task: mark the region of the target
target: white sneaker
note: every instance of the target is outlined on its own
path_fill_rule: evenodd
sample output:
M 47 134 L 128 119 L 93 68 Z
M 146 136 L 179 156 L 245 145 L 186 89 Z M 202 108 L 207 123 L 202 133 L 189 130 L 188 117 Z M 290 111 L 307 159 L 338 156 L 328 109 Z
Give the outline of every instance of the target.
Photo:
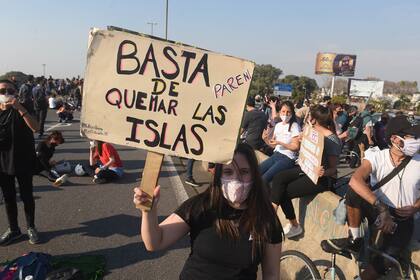
M 68 177 L 68 176 L 69 175 L 65 174 L 63 175 L 57 179 L 56 180 L 53 184 L 53 186 L 58 187 L 60 186 L 67 181 Z
M 290 229 L 286 232 L 284 232 L 286 237 L 289 239 L 294 237 L 298 236 L 303 233 L 303 229 L 300 224 L 297 226 L 290 226 Z
M 285 235 L 289 232 L 292 227 L 293 226 L 289 223 L 284 227 L 283 228 L 283 232 Z

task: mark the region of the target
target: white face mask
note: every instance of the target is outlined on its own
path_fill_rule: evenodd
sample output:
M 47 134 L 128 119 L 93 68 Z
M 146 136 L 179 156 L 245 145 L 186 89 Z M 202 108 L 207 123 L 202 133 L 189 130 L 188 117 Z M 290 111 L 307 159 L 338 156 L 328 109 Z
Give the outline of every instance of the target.
M 286 123 L 288 123 L 291 118 L 291 115 L 287 116 L 288 115 L 280 115 L 281 120 Z
M 397 137 L 403 141 L 404 145 L 404 147 L 396 147 L 407 156 L 414 156 L 418 151 L 419 153 L 420 145 L 420 139 L 416 139 L 412 138 L 408 139 L 405 139 L 401 137 L 397 136 Z M 397 146 L 396 144 L 395 146 Z
M 0 103 L 3 104 L 9 102 L 13 97 L 12 95 L 8 95 L 0 94 Z
M 235 179 L 221 179 L 223 196 L 229 201 L 232 203 L 236 204 L 244 202 L 247 198 L 252 186 L 253 182 L 249 182 L 245 183 Z

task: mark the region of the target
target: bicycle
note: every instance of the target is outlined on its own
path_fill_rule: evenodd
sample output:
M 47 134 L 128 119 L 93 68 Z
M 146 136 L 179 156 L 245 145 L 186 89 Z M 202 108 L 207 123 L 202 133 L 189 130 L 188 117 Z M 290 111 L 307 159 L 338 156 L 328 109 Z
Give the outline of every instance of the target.
M 378 249 L 378 245 L 382 237 L 382 231 L 378 230 L 380 231 L 376 231 L 375 238 L 373 244 L 369 244 L 367 247 L 368 258 L 370 254 L 377 255 L 385 259 L 392 264 L 392 268 L 394 268 L 397 274 L 396 277 L 399 277 L 399 279 L 409 279 L 418 280 L 416 273 L 416 269 L 415 265 L 408 259 L 410 258 L 406 256 L 407 262 L 405 267 L 400 261 L 388 254 Z M 321 241 L 321 248 L 326 252 L 331 254 L 331 266 L 326 268 L 322 277 L 318 279 L 330 279 L 335 280 L 337 275 L 336 270 L 337 272 L 338 267 L 336 265 L 336 255 L 340 255 L 350 260 L 355 260 L 355 264 L 357 265 L 356 269 L 358 272 L 354 279 L 360 279 L 360 275 L 364 267 L 364 262 L 360 260 L 360 253 L 356 255 L 344 250 L 340 251 L 330 252 L 324 249 Z M 338 279 L 342 279 L 339 276 Z M 329 273 L 329 277 L 327 276 Z
M 296 279 L 303 280 L 316 280 L 321 279 L 319 272 L 315 265 L 311 260 L 311 259 L 304 254 L 298 251 L 294 250 L 289 250 L 282 252 L 280 260 L 281 279 L 283 280 L 288 279 L 292 280 Z

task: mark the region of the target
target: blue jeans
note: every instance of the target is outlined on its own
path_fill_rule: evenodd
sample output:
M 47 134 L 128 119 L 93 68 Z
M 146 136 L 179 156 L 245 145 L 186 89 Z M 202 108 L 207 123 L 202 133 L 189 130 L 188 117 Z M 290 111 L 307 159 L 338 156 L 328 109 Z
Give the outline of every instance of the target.
M 195 160 L 193 159 L 188 159 L 187 163 L 187 167 L 186 174 L 187 179 L 192 179 L 193 177 L 193 167 Z
M 296 162 L 285 155 L 278 152 L 274 152 L 273 155 L 263 162 L 259 166 L 261 174 L 263 179 L 265 183 L 270 183 L 275 175 L 279 172 L 283 170 L 289 169 L 293 167 L 295 163 Z

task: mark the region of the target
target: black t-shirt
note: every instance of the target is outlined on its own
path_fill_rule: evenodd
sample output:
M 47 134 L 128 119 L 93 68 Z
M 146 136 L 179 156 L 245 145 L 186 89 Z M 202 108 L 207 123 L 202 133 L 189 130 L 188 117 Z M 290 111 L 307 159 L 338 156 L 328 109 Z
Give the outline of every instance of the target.
M 50 171 L 51 167 L 49 163 L 50 160 L 53 156 L 55 151 L 55 147 L 54 146 L 50 146 L 45 143 L 45 141 L 41 141 L 37 146 L 36 151 L 37 159 L 36 163 L 37 167 L 37 172 L 39 172 L 43 170 L 45 170 Z
M 23 118 L 16 109 L 11 108 L 4 111 L 0 110 L 0 123 L 2 124 L 6 122 L 6 118 L 10 128 L 11 144 L 9 149 L 7 150 L 0 151 L 0 171 L 9 175 L 16 175 L 28 173 L 33 173 L 35 165 L 35 152 L 33 132 L 31 130 L 26 124 Z M 11 112 L 10 118 L 8 120 L 9 112 Z
M 255 260 L 252 257 L 252 236 L 248 233 L 240 229 L 240 235 L 239 240 L 232 240 L 227 237 L 221 237 L 217 234 L 216 229 L 215 222 L 217 218 L 215 211 L 202 209 L 204 195 L 200 194 L 185 201 L 174 213 L 179 216 L 190 226 L 191 252 L 180 275 L 180 279 L 186 280 L 227 279 L 256 279 L 258 266 L 262 258 L 260 254 L 256 254 Z M 235 209 L 225 204 L 222 214 L 225 219 L 239 220 L 244 210 Z M 273 221 L 274 226 L 272 231 L 270 243 L 275 244 L 282 242 L 282 232 L 281 225 Z
M 264 141 L 262 139 L 262 134 L 267 125 L 267 119 L 265 113 L 261 111 L 253 109 L 255 110 L 245 112 L 243 121 L 242 128 L 247 131 L 246 138 L 246 142 L 250 145 L 255 149 L 259 149 L 264 145 Z

